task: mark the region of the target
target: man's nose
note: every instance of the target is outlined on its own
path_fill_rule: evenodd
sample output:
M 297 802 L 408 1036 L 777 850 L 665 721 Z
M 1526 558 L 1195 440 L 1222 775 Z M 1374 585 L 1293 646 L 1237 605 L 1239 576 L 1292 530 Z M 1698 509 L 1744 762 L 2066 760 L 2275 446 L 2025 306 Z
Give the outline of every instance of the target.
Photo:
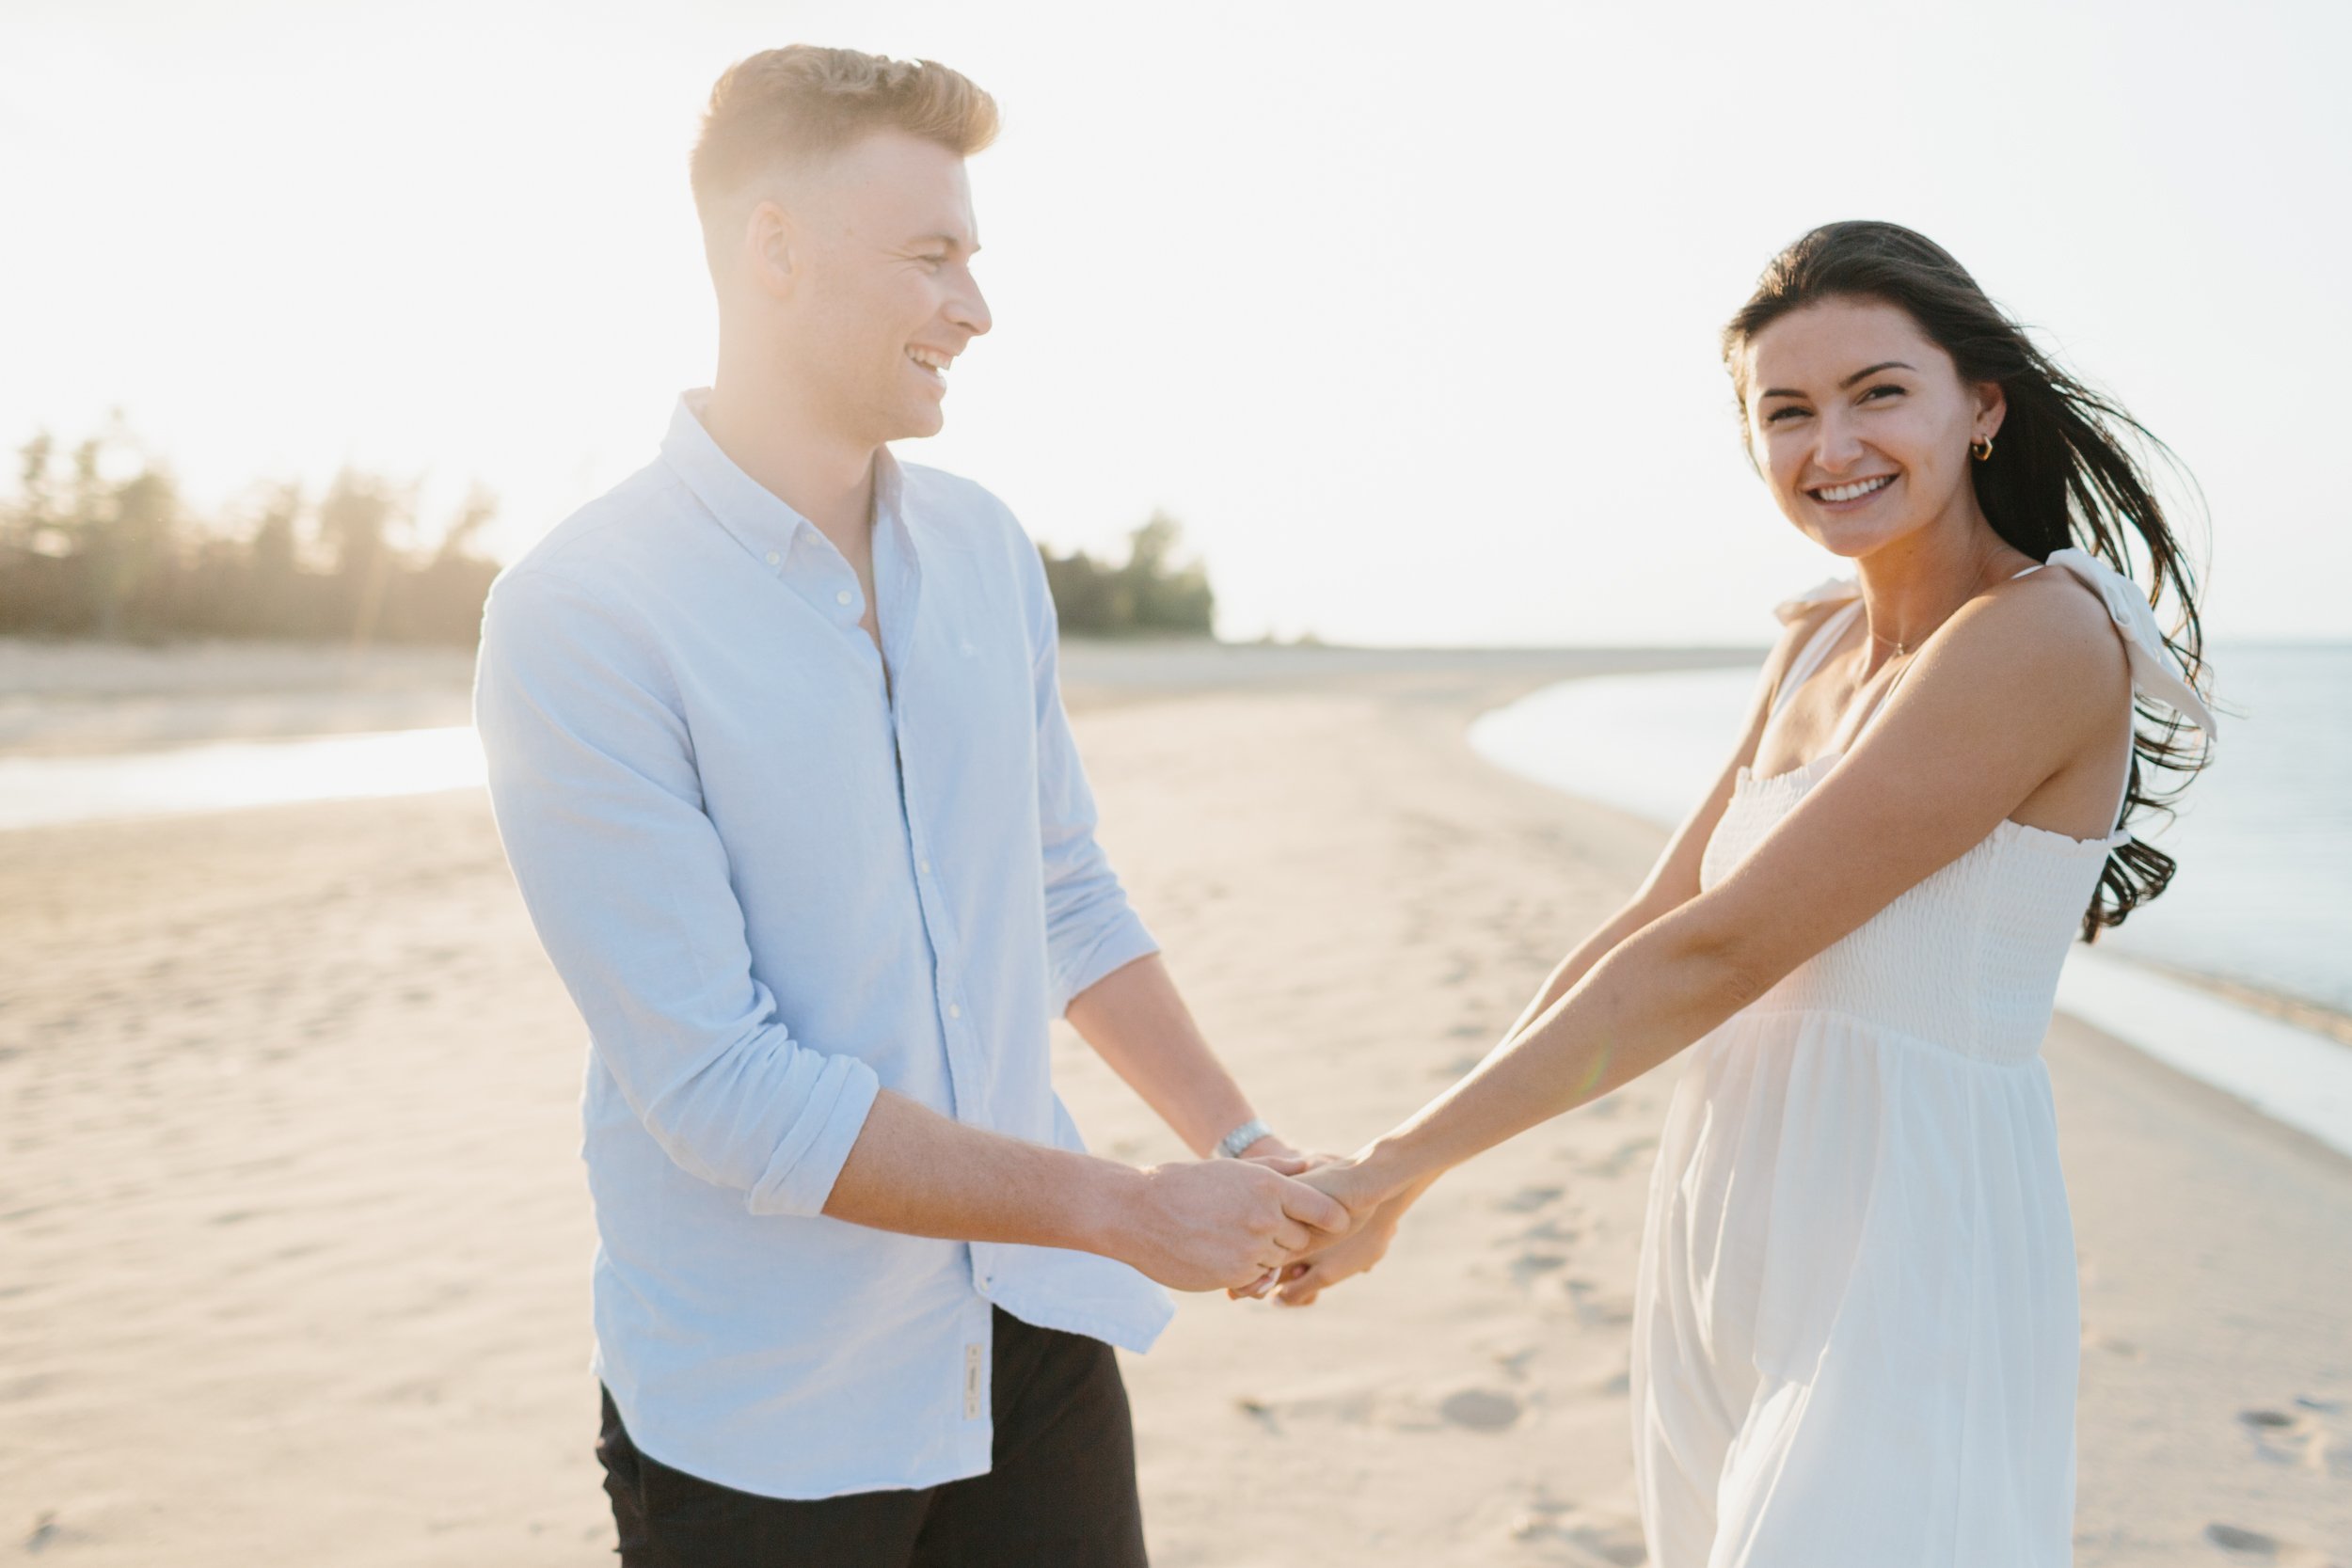
M 993 325 L 993 317 L 983 294 L 977 282 L 966 273 L 963 281 L 964 285 L 948 303 L 948 316 L 958 327 L 973 336 L 987 334 Z

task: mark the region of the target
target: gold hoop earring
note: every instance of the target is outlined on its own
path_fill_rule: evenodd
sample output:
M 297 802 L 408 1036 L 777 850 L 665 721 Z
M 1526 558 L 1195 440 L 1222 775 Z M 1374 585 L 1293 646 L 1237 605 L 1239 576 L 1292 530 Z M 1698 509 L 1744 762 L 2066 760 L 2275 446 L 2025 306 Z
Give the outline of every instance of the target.
M 1988 461 L 1993 453 L 1994 446 L 1993 437 L 1988 435 L 1979 437 L 1971 443 L 1971 449 L 1976 460 L 1979 462 Z

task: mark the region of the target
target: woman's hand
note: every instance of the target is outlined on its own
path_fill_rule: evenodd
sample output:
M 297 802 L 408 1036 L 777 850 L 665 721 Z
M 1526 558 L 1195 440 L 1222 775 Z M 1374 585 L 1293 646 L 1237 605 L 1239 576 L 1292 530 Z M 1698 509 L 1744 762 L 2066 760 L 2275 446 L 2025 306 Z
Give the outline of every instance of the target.
M 1403 1216 L 1419 1194 L 1406 1192 L 1388 1200 L 1348 1236 L 1283 1268 L 1272 1293 L 1277 1304 L 1293 1308 L 1311 1306 L 1323 1291 L 1358 1275 L 1367 1273 L 1384 1258 L 1395 1235 Z
M 1263 1298 L 1272 1291 L 1284 1306 L 1309 1306 L 1324 1289 L 1372 1268 L 1384 1257 L 1404 1212 L 1427 1186 L 1427 1180 L 1404 1185 L 1383 1166 L 1370 1164 L 1361 1156 L 1352 1159 L 1327 1159 L 1296 1177 L 1339 1200 L 1353 1222 L 1345 1234 L 1309 1252 L 1279 1270 L 1269 1270 L 1249 1285 L 1228 1291 L 1232 1298 Z

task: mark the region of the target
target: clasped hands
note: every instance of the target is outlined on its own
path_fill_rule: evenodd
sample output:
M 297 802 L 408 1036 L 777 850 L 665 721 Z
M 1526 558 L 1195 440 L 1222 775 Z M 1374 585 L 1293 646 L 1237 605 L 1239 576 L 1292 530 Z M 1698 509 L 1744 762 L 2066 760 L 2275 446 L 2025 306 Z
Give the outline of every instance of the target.
M 1384 1256 L 1403 1213 L 1417 1193 L 1400 1192 L 1375 1180 L 1356 1159 L 1277 1149 L 1240 1159 L 1171 1164 L 1143 1171 L 1146 1218 L 1139 1256 L 1130 1259 L 1151 1276 L 1175 1289 L 1200 1291 L 1224 1288 L 1232 1298 L 1271 1296 L 1284 1306 L 1310 1306 L 1325 1289 L 1373 1267 Z

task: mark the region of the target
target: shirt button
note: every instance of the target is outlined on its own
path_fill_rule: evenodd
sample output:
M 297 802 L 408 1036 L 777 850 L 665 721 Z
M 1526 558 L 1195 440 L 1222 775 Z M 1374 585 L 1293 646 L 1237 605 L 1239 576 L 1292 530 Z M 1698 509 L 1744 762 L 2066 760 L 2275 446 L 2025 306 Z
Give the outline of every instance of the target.
M 780 552 L 771 551 L 766 554 L 765 560 L 767 564 L 774 566 L 780 563 L 781 559 Z
M 918 872 L 928 875 L 931 868 L 930 863 L 926 859 L 918 859 L 917 863 Z
M 948 1015 L 951 1020 L 958 1020 L 961 1017 L 960 1006 L 952 1004 L 947 1008 Z
M 852 603 L 853 596 L 850 591 L 842 590 L 836 593 L 836 602 L 840 605 L 846 607 Z

